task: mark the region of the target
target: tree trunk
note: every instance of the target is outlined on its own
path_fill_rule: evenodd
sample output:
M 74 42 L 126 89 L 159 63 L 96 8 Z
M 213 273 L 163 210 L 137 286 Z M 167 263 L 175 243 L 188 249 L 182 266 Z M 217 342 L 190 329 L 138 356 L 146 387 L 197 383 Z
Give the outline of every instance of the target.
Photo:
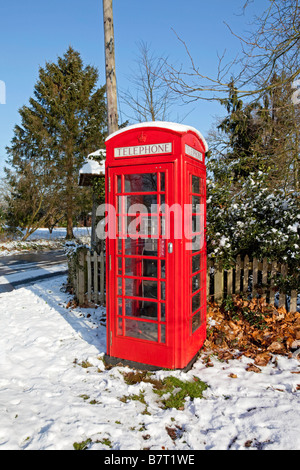
M 67 168 L 66 191 L 66 201 L 67 205 L 66 209 L 67 225 L 67 230 L 66 239 L 69 240 L 75 238 L 73 232 L 73 226 L 74 206 L 73 208 L 74 201 L 73 188 L 74 174 L 73 149 L 72 142 L 67 142 Z
M 73 217 L 72 210 L 69 209 L 69 206 L 67 209 L 67 229 L 66 240 L 70 240 L 75 238 L 73 232 Z

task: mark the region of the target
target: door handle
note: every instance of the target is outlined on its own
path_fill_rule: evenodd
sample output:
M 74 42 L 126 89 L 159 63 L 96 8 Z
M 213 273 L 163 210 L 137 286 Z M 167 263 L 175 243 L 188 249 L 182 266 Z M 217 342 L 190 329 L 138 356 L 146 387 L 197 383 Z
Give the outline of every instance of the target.
M 173 253 L 173 243 L 168 243 L 168 253 L 171 253 L 169 254 Z

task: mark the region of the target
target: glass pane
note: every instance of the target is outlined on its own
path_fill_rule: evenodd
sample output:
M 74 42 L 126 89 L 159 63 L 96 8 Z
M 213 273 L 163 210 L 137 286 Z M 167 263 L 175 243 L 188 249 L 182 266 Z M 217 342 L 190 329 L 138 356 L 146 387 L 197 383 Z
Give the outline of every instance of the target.
M 117 333 L 118 335 L 122 335 L 123 333 L 122 327 L 123 325 L 122 318 L 118 318 L 117 327 Z
M 118 258 L 118 273 L 116 274 L 121 275 L 122 275 L 122 258 Z
M 192 273 L 194 273 L 200 270 L 200 254 L 193 256 L 192 259 Z
M 149 239 L 151 238 L 144 239 L 140 239 L 142 238 L 134 239 L 128 238 L 126 239 L 125 240 L 125 254 L 130 255 L 154 256 L 157 256 L 158 250 L 158 240 L 156 239 Z
M 152 298 L 153 298 L 157 299 L 158 293 L 158 291 L 157 282 L 153 281 L 148 281 L 144 280 L 143 283 L 143 297 Z
M 193 333 L 200 327 L 201 323 L 201 321 L 200 312 L 196 313 L 192 318 L 192 333 Z
M 165 300 L 165 282 L 161 282 L 161 299 L 164 300 Z
M 165 213 L 165 195 L 162 194 L 160 197 L 160 205 L 159 210 L 161 213 Z
M 122 299 L 118 299 L 118 314 L 121 315 L 122 315 Z
M 165 304 L 163 303 L 159 304 L 161 305 L 161 321 L 165 321 Z
M 161 278 L 164 279 L 165 277 L 165 262 L 163 259 L 161 262 Z
M 159 219 L 161 219 L 161 229 L 160 227 L 161 232 L 160 235 L 162 236 L 166 236 L 166 223 L 165 216 L 163 216 Z
M 194 312 L 198 309 L 200 308 L 201 304 L 201 290 L 200 292 L 192 297 L 192 312 Z
M 200 213 L 201 205 L 200 207 L 201 202 L 201 198 L 198 196 L 192 196 L 192 212 L 195 213 Z
M 125 295 L 127 296 L 138 297 L 145 297 L 150 298 L 157 299 L 157 282 L 140 279 L 130 279 L 126 278 L 125 281 Z
M 122 295 L 122 278 L 118 278 L 118 295 Z
M 140 174 L 124 175 L 125 183 L 125 193 L 132 192 L 153 192 L 157 191 L 157 173 L 152 174 L 148 174 Z
M 143 259 L 143 276 L 146 277 L 152 277 L 156 278 L 158 277 L 157 262 L 156 260 L 151 260 L 153 259 L 147 260 L 148 259 Z
M 161 180 L 160 178 L 160 191 L 165 191 L 165 173 L 161 173 L 160 176 Z
M 190 192 L 195 193 L 199 193 L 201 192 L 200 187 L 201 189 L 200 182 L 200 178 L 194 175 L 192 175 L 192 191 Z
M 158 325 L 156 324 L 145 322 L 129 319 L 125 319 L 125 335 L 131 337 L 148 340 L 153 341 L 158 341 Z
M 201 216 L 199 215 L 193 215 L 192 218 L 192 233 L 199 233 L 201 230 L 201 228 L 204 229 L 201 226 Z
M 157 206 L 158 204 L 157 195 L 133 195 L 131 196 L 123 196 L 124 202 L 125 212 L 129 214 L 146 213 L 157 213 L 158 208 Z
M 201 250 L 203 247 L 203 236 L 201 235 L 196 235 L 192 240 L 192 247 L 191 247 L 193 252 L 197 252 Z
M 128 276 L 141 276 L 142 274 L 142 259 L 138 258 L 125 258 L 125 275 Z
M 158 217 L 154 216 L 131 216 L 129 215 L 124 217 L 125 227 L 125 233 L 131 237 L 135 237 L 140 235 L 147 236 L 158 236 Z
M 121 175 L 118 175 L 117 178 L 117 192 L 120 193 L 121 193 Z
M 119 239 L 118 237 L 117 245 L 117 249 L 118 253 L 122 253 L 122 239 Z
M 192 278 L 192 291 L 193 293 L 200 289 L 201 285 L 201 282 L 200 273 L 198 274 Z
M 161 325 L 161 338 L 160 342 L 163 343 L 167 342 L 166 341 L 165 332 L 165 325 Z
M 124 196 L 121 196 L 117 197 L 117 214 L 121 214 L 123 211 L 122 203 L 123 197 Z
M 158 312 L 157 303 L 155 302 L 150 302 L 132 299 L 126 299 L 125 302 L 125 315 L 128 316 L 141 317 L 139 318 L 152 319 L 157 320 L 158 316 Z
M 157 278 L 158 274 L 157 273 L 157 260 L 136 258 L 125 258 L 125 276 L 129 276 L 152 277 Z

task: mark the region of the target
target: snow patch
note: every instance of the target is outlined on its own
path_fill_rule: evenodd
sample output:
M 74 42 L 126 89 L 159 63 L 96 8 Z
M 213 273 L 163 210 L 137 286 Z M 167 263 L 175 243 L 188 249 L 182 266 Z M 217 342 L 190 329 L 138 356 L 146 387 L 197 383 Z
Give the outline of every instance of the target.
M 106 139 L 106 141 L 124 132 L 131 130 L 147 127 L 152 127 L 166 129 L 180 133 L 186 133 L 189 131 L 195 132 L 203 143 L 205 148 L 205 152 L 209 151 L 208 150 L 208 145 L 202 134 L 195 128 L 190 126 L 177 123 L 162 121 L 154 121 L 148 122 L 140 123 L 128 126 L 117 131 L 109 135 Z

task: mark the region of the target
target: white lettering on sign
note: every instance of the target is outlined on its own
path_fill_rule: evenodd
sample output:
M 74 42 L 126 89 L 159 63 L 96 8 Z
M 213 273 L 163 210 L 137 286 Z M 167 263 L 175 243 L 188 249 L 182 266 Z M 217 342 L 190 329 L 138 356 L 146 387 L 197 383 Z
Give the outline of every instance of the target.
M 172 153 L 172 143 L 163 143 L 159 144 L 153 144 L 134 146 L 130 147 L 114 148 L 114 157 L 126 157 L 139 156 L 148 155 L 165 154 Z
M 185 147 L 185 151 L 187 155 L 191 156 L 200 160 L 201 161 L 203 161 L 203 154 L 197 150 L 193 148 L 186 144 Z

